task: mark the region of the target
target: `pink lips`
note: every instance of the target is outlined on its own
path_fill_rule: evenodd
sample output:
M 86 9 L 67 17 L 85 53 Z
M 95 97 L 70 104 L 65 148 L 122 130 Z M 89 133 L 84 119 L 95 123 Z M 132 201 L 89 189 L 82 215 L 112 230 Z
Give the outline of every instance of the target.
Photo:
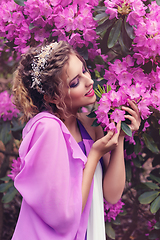
M 94 95 L 94 91 L 92 87 L 88 92 L 89 93 L 85 94 L 85 96 L 90 97 L 92 97 Z

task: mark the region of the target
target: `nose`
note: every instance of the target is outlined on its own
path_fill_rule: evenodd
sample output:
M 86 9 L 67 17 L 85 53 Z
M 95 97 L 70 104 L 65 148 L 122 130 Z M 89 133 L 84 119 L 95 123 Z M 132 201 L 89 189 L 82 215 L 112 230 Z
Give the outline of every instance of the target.
M 93 85 L 94 81 L 93 81 L 89 72 L 88 72 L 84 73 L 84 75 L 85 85 L 88 86 Z

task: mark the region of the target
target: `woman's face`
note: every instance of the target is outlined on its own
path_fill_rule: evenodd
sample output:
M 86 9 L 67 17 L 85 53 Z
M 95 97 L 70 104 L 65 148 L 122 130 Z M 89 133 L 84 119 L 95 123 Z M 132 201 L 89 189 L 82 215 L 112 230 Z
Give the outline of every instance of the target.
M 66 92 L 65 103 L 69 112 L 70 111 L 72 113 L 76 113 L 80 107 L 86 106 L 87 105 L 92 104 L 96 101 L 96 97 L 93 88 L 93 81 L 90 74 L 85 68 L 82 61 L 75 55 L 71 54 L 69 58 L 68 62 L 65 67 L 65 73 L 63 78 L 65 82 L 65 88 Z

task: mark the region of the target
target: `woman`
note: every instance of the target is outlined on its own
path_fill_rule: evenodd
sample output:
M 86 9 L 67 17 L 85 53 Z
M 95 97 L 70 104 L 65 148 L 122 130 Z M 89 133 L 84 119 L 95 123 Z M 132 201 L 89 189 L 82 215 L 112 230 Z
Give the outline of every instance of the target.
M 23 198 L 21 209 L 17 225 L 12 240 L 28 239 L 35 240 L 66 239 L 64 240 L 84 239 L 91 240 L 98 239 L 102 240 L 105 239 L 103 202 L 103 195 L 109 203 L 116 203 L 122 195 L 125 183 L 125 172 L 123 150 L 124 132 L 120 130 L 120 121 L 117 125 L 117 133 L 110 131 L 104 136 L 103 132 L 100 126 L 95 128 L 91 126 L 93 119 L 88 118 L 85 113 L 79 113 L 80 108 L 94 103 L 96 99 L 93 88 L 93 81 L 87 68 L 84 60 L 78 54 L 68 43 L 62 41 L 58 43 L 50 43 L 38 48 L 31 49 L 22 59 L 19 65 L 13 85 L 14 100 L 17 107 L 23 114 L 24 120 L 28 122 L 23 131 L 23 140 L 19 150 L 19 154 L 21 161 L 21 169 L 15 178 L 15 186 L 21 194 Z M 132 131 L 138 130 L 140 123 L 140 118 L 138 110 L 136 106 L 133 102 L 129 101 L 131 108 L 127 107 L 122 107 L 130 114 L 125 117 L 132 121 L 130 125 Z M 104 174 L 102 178 L 102 168 L 99 160 L 103 157 Z

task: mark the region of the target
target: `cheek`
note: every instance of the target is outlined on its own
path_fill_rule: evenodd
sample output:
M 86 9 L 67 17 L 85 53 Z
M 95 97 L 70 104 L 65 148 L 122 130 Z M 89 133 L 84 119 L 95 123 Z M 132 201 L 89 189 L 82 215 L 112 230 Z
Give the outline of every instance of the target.
M 70 98 L 73 100 L 77 100 L 82 97 L 84 97 L 84 91 L 80 88 L 76 88 L 78 89 L 74 89 L 72 90 L 71 88 L 70 94 Z

